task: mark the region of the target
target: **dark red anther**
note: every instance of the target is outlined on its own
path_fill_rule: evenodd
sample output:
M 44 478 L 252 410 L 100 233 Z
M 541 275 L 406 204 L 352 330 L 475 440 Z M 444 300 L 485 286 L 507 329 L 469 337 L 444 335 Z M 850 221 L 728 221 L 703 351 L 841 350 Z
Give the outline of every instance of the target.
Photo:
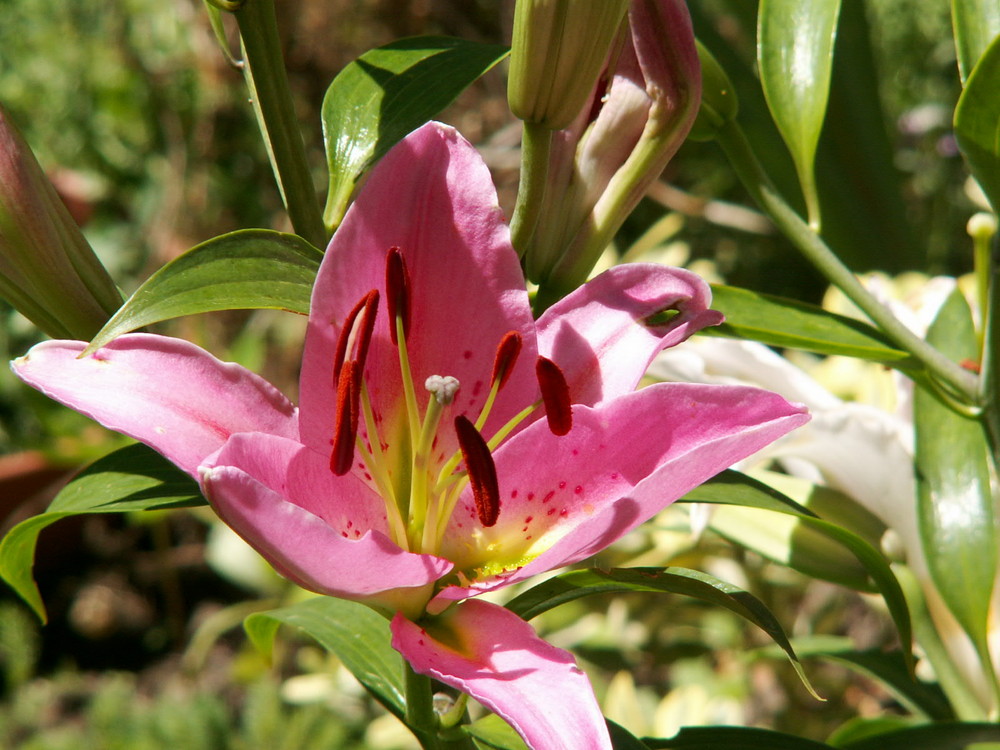
M 498 388 L 503 388 L 510 376 L 519 355 L 522 345 L 522 338 L 519 332 L 511 330 L 504 335 L 497 348 L 490 382 L 491 386 L 499 380 Z
M 349 472 L 353 464 L 355 441 L 358 429 L 360 405 L 360 390 L 361 364 L 354 360 L 344 363 L 337 384 L 337 398 L 333 444 L 330 462 L 330 467 L 334 474 L 341 476 Z
M 470 420 L 461 415 L 454 418 L 454 424 L 460 448 L 467 470 L 479 520 L 484 527 L 490 527 L 496 524 L 500 508 L 500 498 L 496 468 L 488 444 Z
M 389 329 L 393 344 L 398 345 L 396 325 L 397 316 L 401 319 L 404 336 L 408 338 L 410 313 L 410 293 L 409 280 L 402 254 L 398 247 L 391 247 L 387 253 L 386 260 L 386 285 L 387 303 L 389 314 Z
M 334 383 L 337 384 L 343 364 L 348 359 L 360 362 L 363 369 L 372 335 L 376 317 L 379 298 L 379 291 L 374 289 L 366 294 L 355 306 L 347 316 L 339 335 L 334 359 L 333 374 Z M 352 333 L 354 346 L 353 356 L 349 356 L 348 349 L 352 342 Z
M 554 362 L 544 357 L 539 356 L 536 363 L 536 376 L 539 383 L 549 428 L 552 433 L 558 436 L 566 435 L 572 427 L 572 409 L 568 384 L 562 371 Z

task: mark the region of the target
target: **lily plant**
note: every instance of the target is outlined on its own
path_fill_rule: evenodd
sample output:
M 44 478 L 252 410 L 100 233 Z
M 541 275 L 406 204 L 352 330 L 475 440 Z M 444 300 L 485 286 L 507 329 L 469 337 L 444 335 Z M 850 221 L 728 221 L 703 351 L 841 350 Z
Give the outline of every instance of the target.
M 141 333 L 125 335 L 92 353 L 83 341 L 47 341 L 11 364 L 20 379 L 76 410 L 153 447 L 197 480 L 216 513 L 286 577 L 312 592 L 364 602 L 391 618 L 392 643 L 413 669 L 471 696 L 502 717 L 536 750 L 611 747 L 610 738 L 589 682 L 570 654 L 547 643 L 510 610 L 474 597 L 592 556 L 712 475 L 755 452 L 807 420 L 805 408 L 752 387 L 665 383 L 635 389 L 654 356 L 720 320 L 706 284 L 690 272 L 645 263 L 617 267 L 585 284 L 533 320 L 521 269 L 488 170 L 473 147 L 447 126 L 430 122 L 404 139 L 376 166 L 331 242 L 315 282 L 302 362 L 298 406 L 254 373 L 183 340 Z

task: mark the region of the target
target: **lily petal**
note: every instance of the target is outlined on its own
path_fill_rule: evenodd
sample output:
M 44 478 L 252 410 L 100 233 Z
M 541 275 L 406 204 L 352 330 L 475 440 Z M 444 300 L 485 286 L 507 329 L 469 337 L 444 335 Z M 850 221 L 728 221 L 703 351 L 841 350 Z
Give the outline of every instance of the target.
M 57 401 L 88 416 L 105 426 L 148 444 L 197 479 L 197 466 L 235 433 L 259 431 L 290 437 L 297 436 L 297 409 L 276 389 L 257 375 L 239 365 L 221 362 L 203 349 L 179 339 L 146 334 L 123 335 L 91 355 L 79 357 L 87 342 L 54 340 L 40 343 L 10 365 L 19 378 Z
M 500 486 L 501 506 L 497 524 L 469 534 L 471 500 L 463 495 L 441 552 L 470 576 L 482 580 L 467 587 L 449 587 L 439 592 L 430 611 L 440 611 L 445 603 L 490 590 L 593 555 L 713 475 L 753 453 L 808 420 L 805 409 L 767 391 L 746 387 L 659 383 L 593 408 L 574 406 L 573 428 L 565 437 L 554 438 L 543 423 L 535 423 L 499 448 L 494 454 Z
M 463 603 L 425 629 L 397 614 L 391 624 L 393 635 L 392 645 L 406 658 L 416 672 L 424 674 L 470 695 L 507 721 L 533 750 L 602 750 L 612 748 L 607 728 L 586 675 L 577 666 L 571 654 L 549 644 L 537 636 L 529 624 L 506 609 L 487 602 L 473 600 Z
M 611 269 L 591 280 L 548 309 L 538 321 L 538 352 L 557 363 L 568 380 L 572 402 L 593 406 L 633 391 L 655 355 L 665 348 L 678 344 L 702 328 L 722 323 L 722 314 L 709 309 L 711 295 L 708 284 L 689 271 L 652 264 L 626 264 Z M 677 311 L 673 318 L 660 325 L 646 323 L 647 318 L 669 310 Z
M 406 264 L 411 289 L 410 364 L 422 409 L 428 395 L 421 387 L 428 375 L 452 375 L 462 384 L 451 411 L 475 419 L 487 395 L 496 347 L 506 332 L 516 330 L 522 335 L 522 355 L 495 407 L 486 431 L 494 431 L 536 395 L 533 368 L 535 356 L 534 327 L 523 279 L 488 169 L 474 148 L 451 127 L 429 122 L 390 151 L 377 165 L 335 235 L 323 260 L 314 289 L 300 385 L 303 442 L 320 450 L 329 443 L 335 401 L 331 370 L 340 323 L 359 299 L 373 288 L 384 292 L 386 252 L 398 246 Z M 398 354 L 390 339 L 384 305 L 377 319 L 365 369 L 367 383 L 378 383 L 378 391 L 371 394 L 375 413 L 388 420 L 402 408 Z M 448 456 L 458 448 L 450 431 L 451 444 L 441 446 Z
M 311 467 L 310 450 L 295 442 L 264 435 L 236 435 L 201 473 L 203 491 L 219 516 L 241 536 L 253 542 L 253 546 L 285 577 L 314 592 L 358 600 L 375 597 L 377 601 L 398 603 L 407 598 L 392 591 L 428 586 L 453 568 L 448 561 L 428 555 L 418 555 L 402 550 L 380 531 L 355 522 L 333 509 L 327 512 L 336 522 L 336 526 L 286 496 L 288 490 L 297 495 L 311 485 L 313 496 L 357 511 L 362 504 L 357 498 L 371 491 L 355 476 L 336 477 L 336 482 L 323 482 Z

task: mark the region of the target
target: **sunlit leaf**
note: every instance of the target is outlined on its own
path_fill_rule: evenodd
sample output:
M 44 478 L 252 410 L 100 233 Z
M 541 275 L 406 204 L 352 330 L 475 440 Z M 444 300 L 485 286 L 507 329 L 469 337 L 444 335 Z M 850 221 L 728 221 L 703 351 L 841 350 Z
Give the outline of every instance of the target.
M 484 750 L 528 750 L 527 746 L 519 735 L 501 718 L 493 713 L 461 727 L 462 732 L 473 738 L 475 746 Z
M 38 537 L 44 528 L 65 517 L 87 513 L 123 512 L 196 506 L 206 503 L 196 483 L 171 463 L 148 447 L 137 444 L 116 451 L 97 461 L 70 481 L 51 503 L 46 512 L 23 521 L 8 532 L 0 542 L 0 575 L 31 607 L 42 621 L 46 620 L 45 607 L 33 578 L 33 568 Z
M 525 619 L 530 619 L 545 611 L 578 598 L 598 594 L 636 592 L 681 594 L 724 607 L 748 620 L 766 632 L 778 646 L 784 650 L 807 687 L 812 690 L 795 654 L 780 624 L 767 607 L 751 594 L 735 586 L 702 572 L 678 567 L 661 568 L 620 568 L 607 571 L 595 570 L 581 570 L 568 572 L 549 579 L 521 594 L 506 605 L 509 609 Z
M 990 486 L 986 437 L 980 422 L 960 416 L 921 388 L 914 393 L 915 458 L 920 535 L 931 576 L 942 598 L 989 663 L 987 636 L 998 552 Z M 956 290 L 943 305 L 927 334 L 928 341 L 956 361 L 978 356 L 978 345 L 970 310 L 962 294 Z
M 96 349 L 122 334 L 153 323 L 190 314 L 232 309 L 281 309 L 308 315 L 311 291 L 322 255 L 317 249 L 296 235 L 258 229 L 234 232 L 211 239 L 193 248 L 161 268 L 142 284 L 91 342 L 90 350 Z
M 1000 36 L 996 36 L 982 55 L 968 79 L 955 111 L 954 125 L 957 142 L 973 174 L 988 197 L 995 212 L 1000 212 Z
M 269 654 L 278 628 L 281 624 L 293 626 L 313 638 L 322 646 L 336 655 L 344 665 L 373 696 L 398 718 L 405 716 L 405 695 L 402 657 L 391 647 L 391 635 L 388 620 L 366 606 L 358 603 L 329 597 L 316 597 L 279 609 L 250 615 L 245 621 L 244 626 L 252 642 L 263 652 Z
M 912 656 L 908 650 L 912 640 L 912 627 L 906 601 L 899 583 L 882 554 L 870 543 L 856 534 L 836 524 L 818 518 L 811 512 L 763 483 L 731 470 L 726 470 L 688 493 L 679 501 L 717 503 L 794 514 L 802 524 L 818 531 L 830 539 L 842 545 L 853 554 L 868 573 L 884 600 L 899 632 L 909 664 L 912 669 Z
M 832 70 L 834 44 L 841 0 L 761 0 L 758 12 L 758 35 L 757 54 L 761 82 L 769 108 L 794 160 L 808 208 L 810 223 L 817 230 L 819 226 L 819 207 L 814 170 L 816 150 L 826 111 Z
M 982 55 L 993 40 L 1000 32 L 1000 4 L 993 0 L 952 0 L 952 20 L 959 68 L 961 79 L 964 84 Z
M 399 40 L 369 51 L 342 69 L 328 89 L 321 107 L 330 183 L 324 219 L 328 229 L 334 230 L 342 219 L 356 185 L 366 170 L 408 133 L 434 117 L 470 85 L 507 55 L 507 47 L 446 37 L 416 37 Z
M 887 364 L 895 368 L 907 371 L 919 368 L 919 364 L 906 352 L 896 348 L 875 328 L 858 320 L 835 314 L 816 306 L 735 287 L 713 284 L 712 307 L 725 315 L 725 321 L 722 325 L 705 329 L 702 333 L 757 341 L 773 346 L 805 350 L 823 354 L 848 356 Z

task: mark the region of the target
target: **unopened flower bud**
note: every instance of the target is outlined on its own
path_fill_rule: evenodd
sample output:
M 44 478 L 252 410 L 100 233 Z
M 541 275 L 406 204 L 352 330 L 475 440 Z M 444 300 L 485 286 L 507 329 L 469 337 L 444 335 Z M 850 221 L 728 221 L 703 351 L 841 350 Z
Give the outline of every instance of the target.
M 548 165 L 548 181 L 540 221 L 524 252 L 528 278 L 540 284 L 540 291 L 553 301 L 583 283 L 616 232 L 685 139 L 697 114 L 701 93 L 701 74 L 690 18 L 684 0 L 632 0 L 628 9 L 628 39 L 605 77 L 611 84 L 594 88 L 592 102 L 568 128 L 554 134 Z
M 38 163 L 30 149 L 5 112 L 0 107 L 0 295 L 51 337 L 88 339 L 95 335 L 122 303 L 121 296 L 107 272 L 96 256 Z
M 515 115 L 526 122 L 539 124 L 551 130 L 559 130 L 569 126 L 579 113 L 590 104 L 592 93 L 605 66 L 614 41 L 618 36 L 629 0 L 518 0 L 515 9 L 508 90 L 509 105 Z

